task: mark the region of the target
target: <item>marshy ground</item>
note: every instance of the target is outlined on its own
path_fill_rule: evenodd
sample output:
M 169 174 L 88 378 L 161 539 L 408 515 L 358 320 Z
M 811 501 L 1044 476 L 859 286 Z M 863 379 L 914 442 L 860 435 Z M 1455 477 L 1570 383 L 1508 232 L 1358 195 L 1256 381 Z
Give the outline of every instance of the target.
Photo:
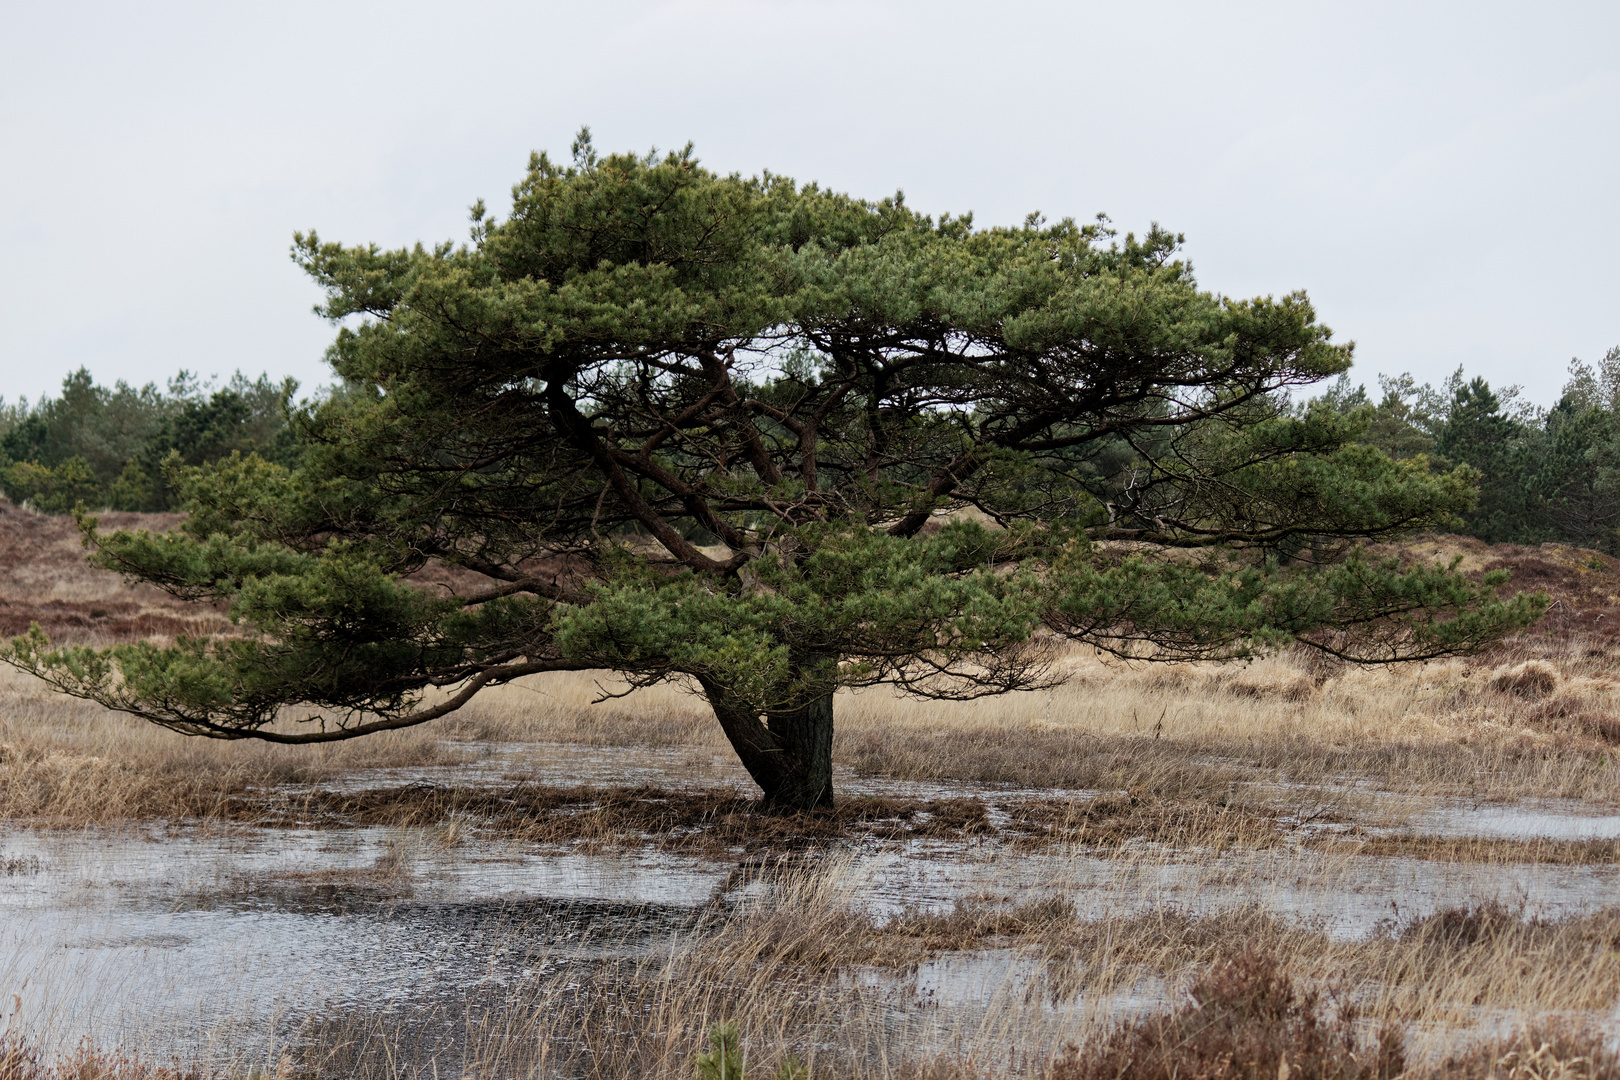
M 714 1025 L 735 1022 L 751 1075 L 769 1076 L 792 1054 L 819 1077 L 1092 1076 L 1610 1076 L 1620 1074 L 1608 1040 L 1620 1033 L 1620 640 L 1620 571 L 1609 559 L 1570 549 L 1501 549 L 1443 537 L 1420 549 L 1479 570 L 1501 561 L 1556 599 L 1548 621 L 1489 656 L 1387 670 L 1338 667 L 1291 654 L 1243 665 L 1131 666 L 1073 652 L 1058 690 L 966 704 L 914 702 L 871 691 L 838 698 L 838 809 L 794 818 L 764 816 L 701 701 L 671 686 L 601 703 L 593 679 L 556 675 L 497 690 L 438 725 L 326 747 L 294 748 L 192 741 L 0 675 L 0 1000 L 9 1001 L 0 1077 L 156 1075 L 143 1061 L 218 1074 L 689 1077 Z M 58 638 L 173 632 L 168 603 L 73 567 L 55 524 L 6 507 L 3 526 L 32 529 L 33 554 L 2 567 L 0 616 L 44 597 Z

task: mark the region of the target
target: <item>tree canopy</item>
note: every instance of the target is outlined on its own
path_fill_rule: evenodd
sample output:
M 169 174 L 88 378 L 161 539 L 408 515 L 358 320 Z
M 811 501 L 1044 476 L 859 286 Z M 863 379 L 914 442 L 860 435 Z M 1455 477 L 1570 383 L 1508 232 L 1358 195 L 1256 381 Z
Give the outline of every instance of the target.
M 1594 365 L 1575 360 L 1559 401 L 1550 409 L 1539 409 L 1523 401 L 1516 386 L 1496 391 L 1482 378 L 1467 378 L 1460 367 L 1440 388 L 1419 384 L 1409 375 L 1380 379 L 1381 399 L 1375 406 L 1366 391 L 1342 375 L 1321 401 L 1367 428 L 1361 440 L 1401 460 L 1422 455 L 1432 471 L 1443 472 L 1464 464 L 1478 471 L 1480 497 L 1459 523 L 1459 530 L 1490 542 L 1533 544 L 1557 540 L 1620 555 L 1620 348 L 1613 348 Z
M 10 499 L 48 513 L 68 512 L 77 504 L 131 511 L 162 511 L 177 507 L 177 491 L 169 480 L 172 468 L 210 463 L 233 452 L 255 453 L 287 465 L 295 462 L 298 448 L 285 421 L 285 405 L 296 388 L 290 380 L 278 385 L 263 375 L 251 381 L 238 372 L 222 388 L 207 388 L 191 373 L 181 370 L 162 392 L 152 383 L 137 388 L 120 381 L 110 388 L 96 384 L 88 370 L 81 368 L 64 379 L 60 396 L 43 398 L 31 407 L 25 400 L 9 406 L 0 398 L 0 488 Z
M 302 742 L 341 739 L 443 717 L 486 687 L 547 670 L 612 669 L 638 684 L 678 677 L 702 693 L 770 805 L 803 809 L 831 801 L 832 692 L 882 682 L 921 696 L 968 697 L 1044 685 L 1051 648 L 1066 640 L 1146 660 L 1228 657 L 1293 642 L 1358 661 L 1392 661 L 1469 651 L 1534 619 L 1540 600 L 1497 597 L 1500 576 L 1472 582 L 1450 567 L 1372 559 L 1355 542 L 1448 523 L 1474 506 L 1474 470 L 1433 471 L 1424 457 L 1398 461 L 1364 443 L 1365 411 L 1292 406 L 1288 392 L 1347 370 L 1351 347 L 1334 343 L 1304 294 L 1240 300 L 1200 291 L 1172 233 L 1117 237 L 1104 220 L 977 228 L 969 217 L 926 217 L 897 197 L 866 201 L 775 176 L 717 176 L 683 153 L 598 157 L 583 135 L 568 166 L 534 155 L 503 220 L 474 205 L 471 242 L 388 250 L 297 236 L 294 257 L 327 292 L 323 313 L 340 325 L 328 358 L 347 389 L 293 416 L 303 450 L 294 467 L 238 454 L 179 474 L 188 517 L 175 534 L 85 531 L 97 562 L 189 598 L 228 604 L 237 636 L 54 649 L 38 633 L 14 640 L 4 657 L 64 689 L 192 735 Z

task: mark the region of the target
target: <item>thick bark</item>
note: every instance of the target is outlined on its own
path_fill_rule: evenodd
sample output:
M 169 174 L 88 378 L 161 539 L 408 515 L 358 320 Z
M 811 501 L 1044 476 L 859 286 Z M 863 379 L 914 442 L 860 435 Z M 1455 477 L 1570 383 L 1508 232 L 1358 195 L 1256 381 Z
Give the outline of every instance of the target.
M 780 776 L 775 790 L 766 789 L 764 802 L 767 807 L 788 811 L 830 808 L 834 802 L 831 759 L 833 728 L 833 695 L 827 692 L 792 709 L 770 714 L 770 728 L 782 747 Z
M 722 688 L 707 678 L 698 676 L 699 681 L 723 730 L 742 764 L 767 797 L 781 786 L 784 760 L 781 746 L 772 733 L 757 716 L 730 703 Z
M 829 691 L 790 708 L 769 713 L 769 726 L 745 709 L 738 709 L 729 703 L 721 687 L 700 676 L 700 682 L 723 729 L 740 760 L 763 792 L 762 806 L 775 811 L 790 812 L 831 807 L 834 800 L 831 758 L 833 727 L 833 695 Z

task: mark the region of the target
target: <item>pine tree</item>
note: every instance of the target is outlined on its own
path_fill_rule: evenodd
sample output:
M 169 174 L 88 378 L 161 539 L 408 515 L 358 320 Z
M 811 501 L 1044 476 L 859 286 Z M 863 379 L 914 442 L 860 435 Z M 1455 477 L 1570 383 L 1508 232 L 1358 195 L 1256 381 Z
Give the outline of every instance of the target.
M 503 221 L 474 206 L 471 243 L 389 251 L 298 236 L 294 254 L 326 292 L 325 314 L 341 324 L 328 356 L 346 388 L 296 418 L 306 451 L 293 468 L 242 455 L 183 473 L 189 517 L 174 535 L 86 531 L 98 563 L 192 599 L 226 602 L 243 633 L 224 639 L 53 649 L 38 633 L 14 640 L 4 658 L 59 687 L 189 734 L 303 743 L 348 738 L 443 717 L 488 687 L 547 670 L 616 669 L 638 684 L 679 678 L 701 692 L 770 806 L 793 810 L 830 804 L 834 690 L 884 682 L 916 695 L 962 698 L 1047 684 L 1049 649 L 1063 639 L 1153 660 L 1229 656 L 1294 641 L 1356 660 L 1396 660 L 1470 650 L 1535 618 L 1540 604 L 1430 564 L 1402 568 L 1348 551 L 1356 540 L 1445 524 L 1473 503 L 1469 472 L 1441 474 L 1355 443 L 1364 427 L 1327 407 L 1292 410 L 1286 392 L 1344 372 L 1351 360 L 1301 294 L 1241 301 L 1201 292 L 1169 232 L 1119 238 L 1104 225 L 1029 218 L 1021 227 L 977 229 L 969 218 L 922 216 L 898 197 L 866 202 L 781 178 L 714 175 L 690 154 L 598 157 L 582 135 L 571 167 L 535 155 Z M 455 571 L 453 594 L 412 583 L 430 563 Z

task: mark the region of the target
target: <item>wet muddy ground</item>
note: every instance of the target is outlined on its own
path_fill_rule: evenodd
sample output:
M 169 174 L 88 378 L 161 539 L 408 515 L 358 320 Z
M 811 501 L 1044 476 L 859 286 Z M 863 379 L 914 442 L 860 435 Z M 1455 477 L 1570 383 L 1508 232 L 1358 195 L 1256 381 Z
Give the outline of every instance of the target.
M 880 920 L 967 903 L 997 905 L 1055 896 L 1085 920 L 1156 909 L 1201 913 L 1253 907 L 1312 922 L 1336 938 L 1355 938 L 1444 907 L 1493 900 L 1551 917 L 1620 903 L 1620 861 L 1513 860 L 1513 845 L 1549 841 L 1606 844 L 1620 836 L 1620 816 L 1575 803 L 1491 804 L 1357 793 L 1243 792 L 1245 806 L 1277 806 L 1269 841 L 1189 848 L 1097 829 L 1035 843 L 1016 822 L 1030 805 L 1087 807 L 1121 805 L 1122 792 L 1037 792 L 841 776 L 844 795 L 899 814 L 786 845 L 628 843 L 485 828 L 479 815 L 453 807 L 416 825 L 358 825 L 349 809 L 389 792 L 425 792 L 639 786 L 644 793 L 699 788 L 720 802 L 749 792 L 740 768 L 706 751 L 613 749 L 509 744 L 471 765 L 369 772 L 320 788 L 256 793 L 262 820 L 204 826 L 177 821 L 127 829 L 50 832 L 11 826 L 0 837 L 0 994 L 13 995 L 8 1021 L 66 1047 L 85 1036 L 158 1056 L 210 1057 L 228 1046 L 232 1061 L 267 1061 L 314 1018 L 355 1011 L 454 1016 L 525 986 L 566 975 L 567 966 L 654 952 L 707 913 L 770 889 L 773 859 L 826 868 L 846 884 L 851 905 Z M 1034 976 L 1032 962 L 1015 949 L 992 948 L 924 957 L 915 965 L 861 967 L 851 978 L 887 995 L 896 1007 L 972 1010 Z M 1420 857 L 1417 841 L 1439 837 L 1508 842 L 1496 858 Z M 1162 1002 L 1165 988 L 1148 981 L 1116 1003 L 1126 1012 Z M 966 804 L 982 807 L 972 822 L 925 827 Z M 1390 855 L 1360 853 L 1372 841 L 1396 843 Z M 564 817 L 590 811 L 570 803 L 552 810 Z

